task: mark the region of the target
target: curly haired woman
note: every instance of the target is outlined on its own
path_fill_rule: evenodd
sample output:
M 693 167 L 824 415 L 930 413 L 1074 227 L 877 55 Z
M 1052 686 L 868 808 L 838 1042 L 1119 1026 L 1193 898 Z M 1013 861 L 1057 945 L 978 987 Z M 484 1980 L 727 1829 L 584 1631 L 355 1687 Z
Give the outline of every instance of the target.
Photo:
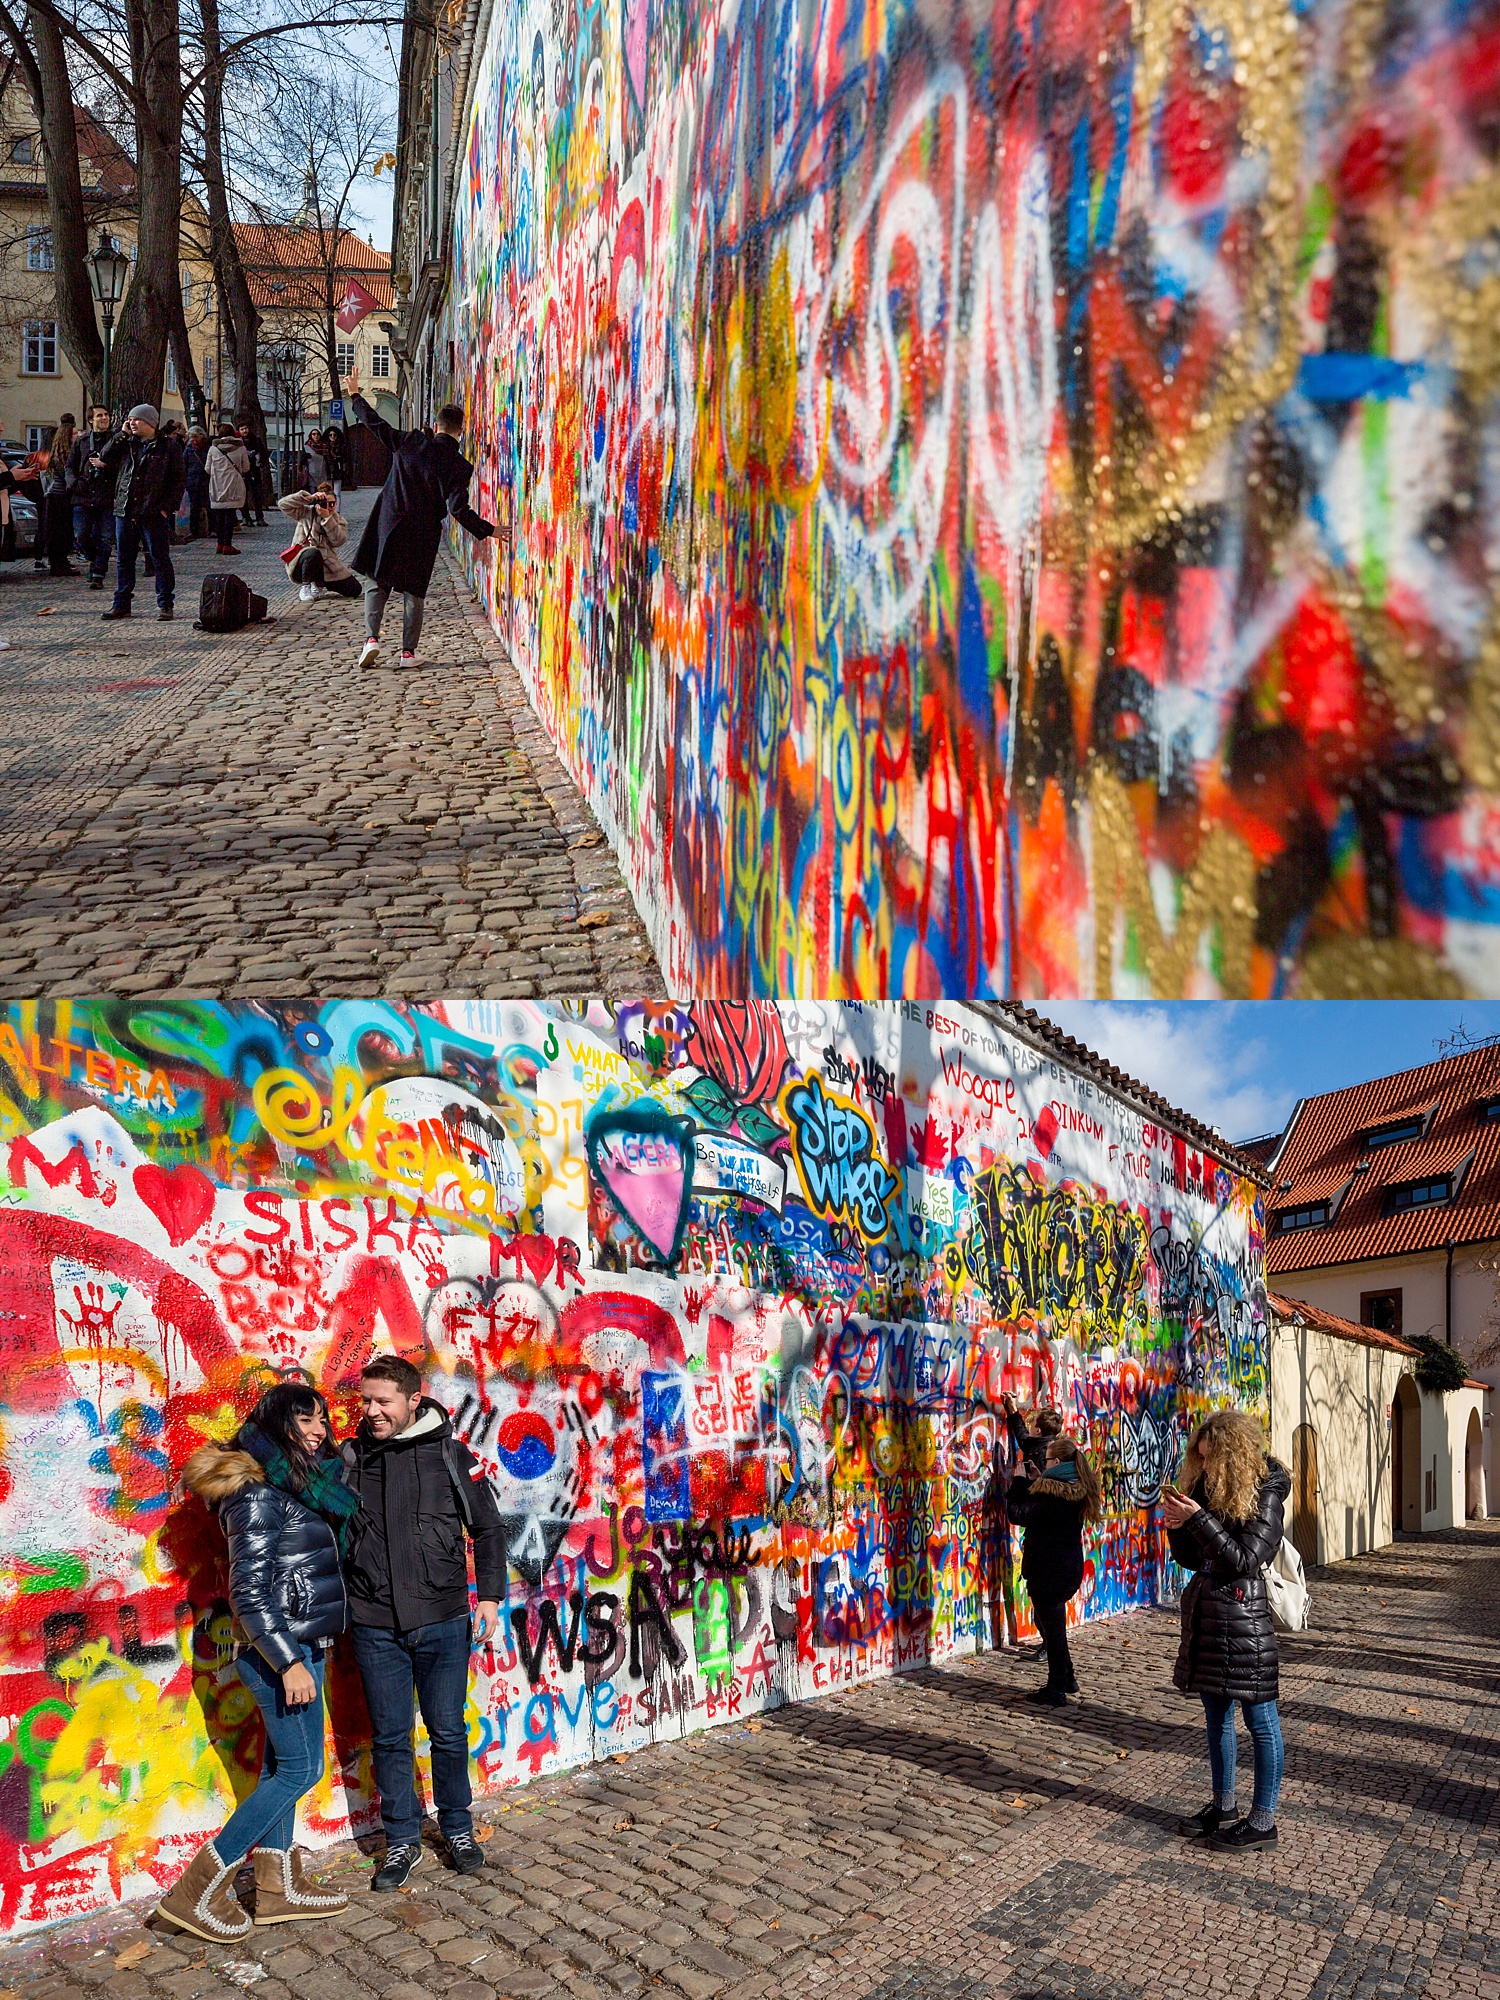
M 1062 1413 L 1049 1407 L 1036 1414 L 1033 1430 L 1027 1428 L 1011 1397 L 1003 1399 L 1012 1434 L 1022 1454 L 1022 1469 L 1012 1480 L 1005 1499 L 1009 1520 L 1024 1529 L 1021 1571 L 1032 1602 L 1033 1615 L 1047 1651 L 1048 1681 L 1026 1698 L 1060 1708 L 1078 1690 L 1067 1639 L 1067 1604 L 1081 1587 L 1084 1570 L 1083 1535 L 1085 1524 L 1097 1521 L 1102 1513 L 1099 1479 L 1083 1447 L 1065 1433 Z
M 1275 1817 L 1285 1756 L 1277 1708 L 1279 1652 L 1261 1571 L 1282 1544 L 1284 1506 L 1291 1484 L 1286 1468 L 1266 1454 L 1262 1427 L 1246 1413 L 1225 1410 L 1210 1416 L 1191 1437 L 1177 1486 L 1164 1489 L 1163 1510 L 1173 1559 L 1194 1574 L 1181 1602 L 1181 1641 L 1173 1681 L 1182 1693 L 1199 1695 L 1205 1712 L 1214 1797 L 1200 1812 L 1179 1822 L 1179 1832 L 1190 1838 L 1209 1838 L 1217 1849 L 1244 1850 L 1276 1843 Z M 1249 1816 L 1235 1821 L 1237 1701 L 1242 1708 L 1254 1751 L 1254 1794 Z

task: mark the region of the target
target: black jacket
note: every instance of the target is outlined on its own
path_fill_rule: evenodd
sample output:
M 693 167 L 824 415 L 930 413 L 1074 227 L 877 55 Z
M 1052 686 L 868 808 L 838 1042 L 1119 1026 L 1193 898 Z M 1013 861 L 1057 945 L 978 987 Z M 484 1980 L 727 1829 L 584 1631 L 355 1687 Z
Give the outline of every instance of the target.
M 507 1544 L 493 1492 L 468 1447 L 453 1436 L 446 1411 L 425 1396 L 409 1429 L 385 1441 L 370 1437 L 363 1424 L 343 1449 L 349 1485 L 361 1496 L 362 1510 L 347 1568 L 353 1623 L 403 1631 L 467 1614 L 469 1606 L 465 1534 L 472 1536 L 478 1599 L 502 1602 L 507 1589 Z
M 159 430 L 149 441 L 125 432 L 110 439 L 97 455 L 103 459 L 106 471 L 115 474 L 114 511 L 117 517 L 142 520 L 158 514 L 175 515 L 186 489 L 182 450 L 175 437 L 163 436 Z
M 360 396 L 353 397 L 353 410 L 359 421 L 378 434 L 393 456 L 377 508 L 370 514 L 352 563 L 353 570 L 393 589 L 421 596 L 426 594 L 448 515 L 476 538 L 484 539 L 495 530 L 467 505 L 467 496 L 474 469 L 453 437 L 421 431 L 397 432 Z
M 1069 1600 L 1081 1587 L 1084 1571 L 1083 1537 L 1087 1498 L 1081 1483 L 1044 1475 L 1035 1477 L 1024 1471 L 1009 1486 L 1006 1503 L 1010 1521 L 1024 1529 L 1021 1571 L 1034 1602 L 1057 1602 Z
M 1181 1602 L 1181 1638 L 1173 1682 L 1184 1694 L 1213 1694 L 1256 1703 L 1278 1699 L 1278 1646 L 1261 1572 L 1279 1548 L 1283 1537 L 1283 1509 L 1291 1487 L 1287 1470 L 1273 1459 L 1259 1493 L 1256 1512 L 1247 1522 L 1226 1522 L 1205 1507 L 1201 1478 L 1190 1492 L 1201 1508 L 1182 1528 L 1169 1531 L 1170 1551 L 1179 1565 L 1195 1572 Z
M 300 1499 L 270 1484 L 257 1458 L 230 1445 L 205 1445 L 192 1454 L 183 1469 L 183 1482 L 217 1512 L 229 1545 L 229 1601 L 244 1637 L 278 1673 L 301 1658 L 301 1648 L 338 1634 L 348 1625 L 348 1603 L 335 1535 L 327 1520 Z
M 116 478 L 111 469 L 96 470 L 87 463 L 110 439 L 110 432 L 101 437 L 91 432 L 84 432 L 76 438 L 69 455 L 67 473 L 74 504 L 90 507 L 113 507 Z

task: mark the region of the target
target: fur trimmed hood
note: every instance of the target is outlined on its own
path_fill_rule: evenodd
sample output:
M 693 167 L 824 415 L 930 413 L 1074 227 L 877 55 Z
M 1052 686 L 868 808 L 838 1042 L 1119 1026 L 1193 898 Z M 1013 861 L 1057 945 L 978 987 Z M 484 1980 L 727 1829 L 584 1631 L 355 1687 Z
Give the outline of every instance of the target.
M 209 1443 L 196 1448 L 185 1463 L 180 1476 L 183 1486 L 211 1506 L 219 1506 L 249 1485 L 266 1483 L 265 1470 L 251 1453 L 227 1444 Z
M 1051 1497 L 1084 1505 L 1090 1497 L 1083 1483 L 1078 1477 L 1068 1480 L 1051 1477 L 1044 1475 L 1030 1480 L 1030 1492 L 1034 1495 Z

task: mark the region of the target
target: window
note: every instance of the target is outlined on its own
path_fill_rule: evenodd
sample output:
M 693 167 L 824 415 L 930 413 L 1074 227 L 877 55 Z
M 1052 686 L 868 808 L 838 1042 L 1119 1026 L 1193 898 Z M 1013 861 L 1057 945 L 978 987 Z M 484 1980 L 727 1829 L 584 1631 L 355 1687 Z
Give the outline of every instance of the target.
M 1398 1288 L 1382 1292 L 1362 1293 L 1360 1300 L 1360 1324 L 1400 1338 L 1402 1331 L 1402 1290 Z
M 387 379 L 391 375 L 391 350 L 388 344 L 376 343 L 371 347 L 371 374 L 373 378 Z
M 181 286 L 183 310 L 185 315 L 191 312 L 193 299 L 193 282 L 190 273 L 184 270 L 181 274 Z
M 204 393 L 206 400 L 212 401 L 214 393 L 214 358 L 212 354 L 206 354 L 203 359 L 202 370 L 202 378 Z
M 1281 1212 L 1277 1218 L 1277 1229 L 1280 1234 L 1321 1225 L 1328 1222 L 1330 1215 L 1330 1204 L 1326 1201 Z
M 176 393 L 178 388 L 178 381 L 175 357 L 169 350 L 166 360 L 165 377 L 165 387 L 168 393 Z
M 1367 1130 L 1361 1134 L 1363 1145 L 1368 1149 L 1377 1149 L 1381 1147 L 1402 1143 L 1422 1137 L 1426 1127 L 1426 1118 L 1422 1114 L 1393 1124 Z
M 205 281 L 202 287 L 202 310 L 205 317 L 211 317 L 215 310 L 215 296 L 213 282 Z
M 33 452 L 48 449 L 56 427 L 48 424 L 29 424 L 26 428 L 27 450 Z
M 1482 1100 L 1476 1107 L 1481 1118 L 1485 1122 L 1491 1122 L 1500 1118 L 1500 1097 L 1496 1097 L 1486 1100 Z
M 340 380 L 354 370 L 356 350 L 353 343 L 338 342 L 336 346 L 336 354 L 337 370 Z
M 1452 1184 L 1448 1176 L 1397 1184 L 1387 1190 L 1384 1205 L 1384 1214 L 1392 1215 L 1423 1207 L 1445 1203 L 1451 1198 Z
M 29 271 L 51 272 L 54 268 L 54 256 L 50 228 L 44 225 L 30 225 L 26 233 L 26 266 Z
M 31 376 L 56 375 L 58 371 L 56 322 L 48 320 L 24 321 L 23 339 L 22 374 Z
M 33 140 L 31 136 L 24 136 L 14 141 L 11 150 L 11 156 L 14 163 L 30 165 L 33 161 Z

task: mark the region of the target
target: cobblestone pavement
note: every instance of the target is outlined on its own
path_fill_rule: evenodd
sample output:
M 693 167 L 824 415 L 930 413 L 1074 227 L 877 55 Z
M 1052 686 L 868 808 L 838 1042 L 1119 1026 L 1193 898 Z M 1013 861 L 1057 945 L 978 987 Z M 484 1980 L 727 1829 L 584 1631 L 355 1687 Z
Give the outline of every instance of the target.
M 664 994 L 650 942 L 603 835 L 529 708 L 519 681 L 455 567 L 442 560 L 429 597 L 422 671 L 353 668 L 362 632 L 359 604 L 331 598 L 302 605 L 275 557 L 290 531 L 278 515 L 243 534 L 234 567 L 270 600 L 275 622 L 222 637 L 193 632 L 201 576 L 220 563 L 207 542 L 176 551 L 178 622 L 158 624 L 150 582 L 138 589 L 130 624 L 99 624 L 108 596 L 12 564 L 0 578 L 0 832 L 0 999 L 91 993 L 506 995 L 602 992 L 612 998 Z M 365 489 L 347 503 L 354 535 L 375 496 Z
M 367 1860 L 350 1848 L 323 1858 L 320 1871 L 352 1894 L 346 1917 L 263 1931 L 228 1949 L 157 1935 L 123 1911 L 0 1950 L 0 1984 L 17 2000 L 195 2000 L 251 1986 L 261 2000 L 563 2000 L 646 1994 L 666 2000 L 808 2000 L 1182 2000 L 1203 1994 L 1331 2000 L 1398 1993 L 1440 2000 L 1491 2000 L 1500 1993 L 1500 1698 L 1494 1666 L 1500 1615 L 1500 1523 L 1463 1533 L 1427 1539 L 1313 1574 L 1315 1631 L 1285 1643 L 1282 1702 L 1288 1757 L 1279 1847 L 1232 1859 L 1177 1840 L 1171 1822 L 1207 1796 L 1200 1712 L 1168 1686 L 1177 1622 L 1168 1612 L 1134 1614 L 1079 1634 L 1074 1655 L 1085 1695 L 1063 1714 L 1039 1713 L 1020 1699 L 1039 1671 L 1003 1654 L 932 1668 L 542 1782 L 483 1807 L 488 1872 L 465 1881 L 432 1856 L 401 1895 L 370 1893 Z

